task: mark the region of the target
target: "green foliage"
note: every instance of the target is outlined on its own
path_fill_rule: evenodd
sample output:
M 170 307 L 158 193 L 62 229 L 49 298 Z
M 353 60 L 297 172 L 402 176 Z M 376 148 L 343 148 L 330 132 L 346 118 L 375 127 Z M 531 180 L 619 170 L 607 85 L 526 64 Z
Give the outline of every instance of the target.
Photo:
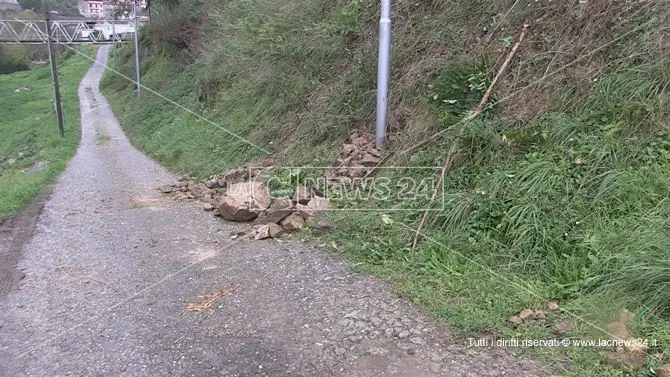
M 0 140 L 0 217 L 21 210 L 26 202 L 38 194 L 40 190 L 64 169 L 67 162 L 74 153 L 79 141 L 79 111 L 77 89 L 79 83 L 91 61 L 77 55 L 63 60 L 58 70 L 61 77 L 61 91 L 65 123 L 65 138 L 61 138 L 58 134 L 52 103 L 53 93 L 49 65 L 44 65 L 29 71 L 0 75 L 0 100 L 4 114 L 0 120 L 0 130 L 3 136 Z M 32 172 L 30 168 L 40 161 L 46 161 L 46 169 Z M 92 48 L 85 48 L 83 52 L 91 54 Z
M 48 11 L 56 11 L 64 15 L 78 15 L 77 0 L 18 0 L 19 5 L 24 9 L 33 11 L 39 14 L 43 14 Z
M 435 79 L 429 94 L 442 125 L 449 126 L 457 122 L 475 108 L 481 100 L 492 79 L 491 70 L 487 63 L 483 61 L 475 61 L 461 57 L 454 59 L 445 67 L 441 70 Z
M 28 68 L 28 60 L 24 46 L 14 45 L 0 45 L 0 74 L 5 74 L 29 69 Z

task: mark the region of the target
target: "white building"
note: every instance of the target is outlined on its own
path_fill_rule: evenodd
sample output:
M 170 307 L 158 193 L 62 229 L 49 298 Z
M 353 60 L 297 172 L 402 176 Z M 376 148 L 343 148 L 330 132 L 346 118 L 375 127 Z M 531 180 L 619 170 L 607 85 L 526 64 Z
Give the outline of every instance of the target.
M 78 7 L 80 14 L 86 17 L 98 18 L 103 17 L 104 11 L 104 2 L 101 0 L 78 0 Z

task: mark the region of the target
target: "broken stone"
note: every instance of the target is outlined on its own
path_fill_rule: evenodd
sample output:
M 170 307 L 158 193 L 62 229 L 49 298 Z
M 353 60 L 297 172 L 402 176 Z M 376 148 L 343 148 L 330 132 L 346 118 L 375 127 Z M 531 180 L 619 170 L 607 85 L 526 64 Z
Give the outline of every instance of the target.
M 211 197 L 211 195 L 212 191 L 204 184 L 196 182 L 190 182 L 188 186 L 188 188 L 193 195 L 197 198 L 204 198 Z
M 315 215 L 317 212 L 327 210 L 329 206 L 328 201 L 326 198 L 315 196 L 309 201 L 307 205 L 302 205 L 298 204 L 296 207 L 299 213 L 305 220 Z
M 365 176 L 366 174 L 366 167 L 361 165 L 355 165 L 350 167 L 341 169 L 342 171 L 342 175 L 352 178 L 361 178 Z
M 284 229 L 278 225 L 273 223 L 262 225 L 256 227 L 254 232 L 250 235 L 256 240 L 279 237 L 283 233 Z
M 550 311 L 554 311 L 558 310 L 559 306 L 556 302 L 552 301 L 547 304 L 547 309 Z
M 293 213 L 293 203 L 291 199 L 287 198 L 278 198 L 271 204 L 269 208 L 260 214 L 254 223 L 260 225 L 272 223 L 276 224 L 288 216 Z
M 624 308 L 623 308 L 617 313 L 618 322 L 620 322 L 626 325 L 630 324 L 634 321 L 635 314 Z
M 246 202 L 243 198 L 231 196 L 224 196 L 220 201 L 217 209 L 220 216 L 227 220 L 241 222 L 252 220 L 258 216 L 257 213 L 250 210 Z
M 333 222 L 327 219 L 321 219 L 316 223 L 315 227 L 315 231 L 319 234 L 323 234 L 335 228 L 336 226 Z
M 350 144 L 344 144 L 342 149 L 345 155 L 350 155 L 357 151 L 358 147 L 356 145 Z
M 621 340 L 625 340 L 629 338 L 630 334 L 626 327 L 626 324 L 622 322 L 612 322 L 607 325 L 608 333 L 616 339 Z
M 643 354 L 635 353 L 620 352 L 610 351 L 604 351 L 604 357 L 606 362 L 611 365 L 622 366 L 630 368 L 634 370 L 644 367 L 645 363 L 645 357 Z
M 298 188 L 297 186 L 295 193 L 293 197 L 293 201 L 304 205 L 308 204 L 313 195 L 312 189 L 304 186 L 299 186 Z
M 227 183 L 239 183 L 244 181 L 249 178 L 249 173 L 248 169 L 244 168 L 239 168 L 228 171 L 221 175 L 221 179 Z
M 518 326 L 522 324 L 523 322 L 523 321 L 519 316 L 515 315 L 508 319 L 508 325 L 513 328 Z
M 532 309 L 526 308 L 519 313 L 519 318 L 523 321 L 527 320 L 531 320 L 535 318 L 535 313 Z
M 554 329 L 560 334 L 566 335 L 570 333 L 574 330 L 574 325 L 572 321 L 567 319 L 566 319 L 559 322 L 554 325 Z
M 234 221 L 248 221 L 257 217 L 260 212 L 268 208 L 271 200 L 270 195 L 266 187 L 259 182 L 247 182 L 245 183 L 233 184 L 228 187 L 227 195 L 222 198 L 219 203 L 218 208 L 219 213 L 224 219 Z
M 269 228 L 269 233 L 271 238 L 276 238 L 282 235 L 286 231 L 282 227 L 275 223 L 269 223 L 271 224 L 267 224 Z
M 367 152 L 371 155 L 375 157 L 381 157 L 381 152 L 375 148 L 371 147 L 367 149 Z
M 369 167 L 374 166 L 378 164 L 380 160 L 378 157 L 376 157 L 369 153 L 366 153 L 360 161 L 360 162 L 363 166 L 367 166 Z
M 292 231 L 300 229 L 304 227 L 305 223 L 303 219 L 299 214 L 293 213 L 281 221 L 281 224 L 283 228 L 289 231 Z
M 368 142 L 365 137 L 352 137 L 351 139 L 351 143 L 355 146 L 360 147 L 362 147 L 369 143 Z
M 204 203 L 203 205 L 203 209 L 206 211 L 213 211 L 215 207 L 210 203 Z
M 205 183 L 206 186 L 211 189 L 225 188 L 225 181 L 216 177 L 215 177 L 206 182 Z
M 174 186 L 167 185 L 165 186 L 160 187 L 160 191 L 165 194 L 167 194 L 173 192 L 175 188 Z
M 654 369 L 656 376 L 661 377 L 670 377 L 670 364 L 665 364 Z

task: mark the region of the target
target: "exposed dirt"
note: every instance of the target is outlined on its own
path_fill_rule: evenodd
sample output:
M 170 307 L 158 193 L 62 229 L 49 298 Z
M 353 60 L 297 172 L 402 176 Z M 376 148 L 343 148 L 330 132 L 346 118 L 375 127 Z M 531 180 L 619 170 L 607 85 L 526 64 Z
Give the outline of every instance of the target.
M 47 185 L 38 196 L 31 201 L 22 212 L 8 216 L 0 220 L 0 298 L 5 297 L 11 290 L 24 276 L 23 272 L 16 268 L 18 262 L 21 256 L 24 244 L 32 235 L 35 228 L 36 221 L 44 206 L 52 193 L 53 187 Z

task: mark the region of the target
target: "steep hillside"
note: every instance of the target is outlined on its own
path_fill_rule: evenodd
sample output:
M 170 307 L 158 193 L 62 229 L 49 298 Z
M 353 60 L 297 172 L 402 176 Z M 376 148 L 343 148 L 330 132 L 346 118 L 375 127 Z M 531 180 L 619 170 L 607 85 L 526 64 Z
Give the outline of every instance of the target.
M 388 278 L 400 292 L 467 334 L 549 338 L 557 334 L 553 324 L 527 323 L 511 328 L 506 320 L 526 307 L 541 308 L 551 299 L 560 302 L 561 314 L 575 328 L 559 334 L 581 338 L 605 338 L 608 320 L 622 306 L 638 313 L 630 332 L 651 342 L 643 361 L 652 367 L 662 362 L 670 340 L 670 237 L 668 231 L 670 164 L 668 125 L 670 118 L 670 5 L 663 1 L 536 1 L 524 0 L 450 1 L 394 1 L 394 34 L 390 139 L 384 166 L 446 166 L 444 209 L 430 212 L 416 248 L 411 246 L 424 209 L 436 205 L 427 198 L 411 203 L 415 210 L 387 212 L 380 209 L 398 209 L 399 203 L 381 200 L 374 204 L 380 211 L 339 211 L 333 215 L 341 227 L 327 236 L 331 245 L 350 256 L 361 269 Z M 203 178 L 251 160 L 268 158 L 280 166 L 326 166 L 335 163 L 349 134 L 374 129 L 378 3 L 358 0 L 204 0 L 196 2 L 152 1 L 154 19 L 141 36 L 144 97 L 137 102 L 129 77 L 134 77 L 132 48 L 119 50 L 118 74 L 109 74 L 103 83 L 133 143 L 173 169 Z M 567 375 L 627 375 L 625 369 L 603 365 L 599 348 L 539 349 L 554 359 Z M 471 116 L 508 56 L 512 58 L 478 117 Z M 415 169 L 378 170 L 377 175 L 395 178 L 416 174 Z M 513 57 L 509 54 L 523 36 Z

